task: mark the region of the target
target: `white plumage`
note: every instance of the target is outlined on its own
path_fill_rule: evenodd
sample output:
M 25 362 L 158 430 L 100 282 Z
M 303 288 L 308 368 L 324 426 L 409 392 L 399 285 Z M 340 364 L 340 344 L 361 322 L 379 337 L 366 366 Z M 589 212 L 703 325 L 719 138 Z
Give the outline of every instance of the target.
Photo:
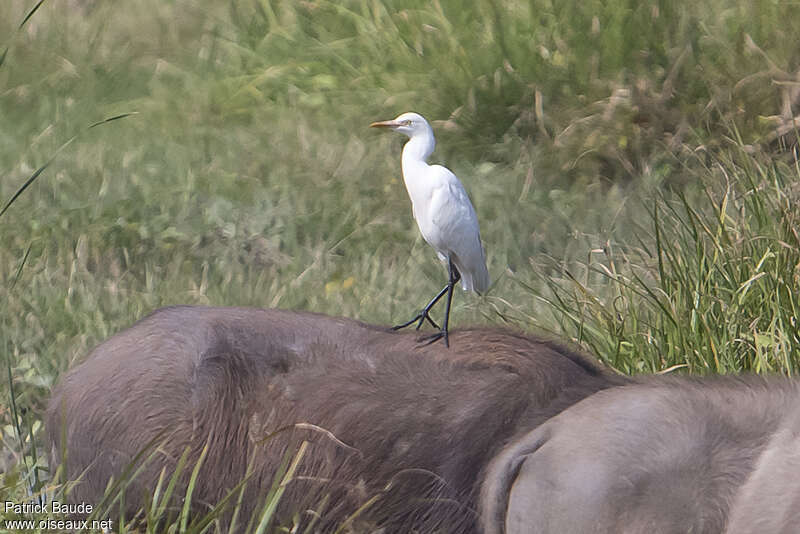
M 435 325 L 428 315 L 430 309 L 446 292 L 448 296 L 444 323 L 440 333 L 432 336 L 431 342 L 444 337 L 445 344 L 449 346 L 447 329 L 453 284 L 460 279 L 463 289 L 481 293 L 488 288 L 490 281 L 481 240 L 476 212 L 462 184 L 450 170 L 440 165 L 428 165 L 427 160 L 435 148 L 435 138 L 430 124 L 418 113 L 409 112 L 402 114 L 393 120 L 374 123 L 370 126 L 392 129 L 409 137 L 402 154 L 402 170 L 405 185 L 412 203 L 412 212 L 423 237 L 436 251 L 440 259 L 448 266 L 450 273 L 450 282 L 426 307 L 420 314 L 410 321 L 395 328 L 401 328 L 418 321 L 418 329 L 426 318 Z
M 490 282 L 483 249 L 480 238 L 477 217 L 473 207 L 462 185 L 453 173 L 444 167 L 436 165 L 429 168 L 429 175 L 441 183 L 432 188 L 428 204 L 421 208 L 415 219 L 425 240 L 435 248 L 440 259 L 446 264 L 451 259 L 461 275 L 462 288 L 480 293 L 487 289 Z

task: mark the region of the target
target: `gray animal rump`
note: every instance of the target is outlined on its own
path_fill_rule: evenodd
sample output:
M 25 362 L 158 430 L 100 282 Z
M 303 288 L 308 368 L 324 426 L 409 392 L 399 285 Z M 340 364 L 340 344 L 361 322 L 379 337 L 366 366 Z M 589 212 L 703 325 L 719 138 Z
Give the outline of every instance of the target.
M 722 377 L 702 379 L 650 377 L 633 384 L 598 392 L 516 439 L 493 459 L 484 478 L 481 501 L 482 523 L 485 534 L 555 533 L 694 534 L 784 534 L 800 532 L 800 392 L 796 380 L 752 377 Z

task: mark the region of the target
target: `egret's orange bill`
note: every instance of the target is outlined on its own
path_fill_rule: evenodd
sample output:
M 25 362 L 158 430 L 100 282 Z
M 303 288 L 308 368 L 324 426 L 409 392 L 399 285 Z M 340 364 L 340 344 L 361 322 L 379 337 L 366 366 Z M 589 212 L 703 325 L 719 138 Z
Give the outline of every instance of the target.
M 384 121 L 374 122 L 370 124 L 370 127 L 377 128 L 390 128 L 395 127 L 400 125 L 397 121 L 393 120 L 386 120 L 388 121 Z

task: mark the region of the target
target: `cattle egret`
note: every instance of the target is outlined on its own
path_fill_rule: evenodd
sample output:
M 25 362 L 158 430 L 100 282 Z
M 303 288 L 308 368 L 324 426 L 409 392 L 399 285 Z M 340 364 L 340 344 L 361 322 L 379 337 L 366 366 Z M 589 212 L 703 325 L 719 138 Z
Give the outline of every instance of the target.
M 393 328 L 397 330 L 417 322 L 417 331 L 427 319 L 435 328 L 439 328 L 429 315 L 430 309 L 447 293 L 446 306 L 443 324 L 439 332 L 427 338 L 429 344 L 441 339 L 449 348 L 448 331 L 449 316 L 453 291 L 456 283 L 460 280 L 463 289 L 481 293 L 488 288 L 490 281 L 480 237 L 478 220 L 473 206 L 462 184 L 450 170 L 440 165 L 429 165 L 426 160 L 434 150 L 435 138 L 430 124 L 418 113 L 407 112 L 392 120 L 371 123 L 371 127 L 390 129 L 403 134 L 409 138 L 402 151 L 402 171 L 405 185 L 412 204 L 412 212 L 423 238 L 436 250 L 439 258 L 448 268 L 449 278 L 447 284 L 425 307 L 419 314 L 409 321 Z

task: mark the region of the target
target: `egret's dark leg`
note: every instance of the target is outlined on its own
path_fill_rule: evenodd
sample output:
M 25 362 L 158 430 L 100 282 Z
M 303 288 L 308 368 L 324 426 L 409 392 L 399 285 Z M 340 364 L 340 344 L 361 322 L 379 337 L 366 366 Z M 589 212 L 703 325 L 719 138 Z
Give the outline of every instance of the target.
M 448 331 L 449 319 L 452 297 L 454 289 L 461 277 L 460 273 L 450 260 L 449 263 L 449 283 L 437 297 L 438 299 L 446 289 L 447 294 L 445 314 L 442 329 L 437 333 L 419 340 L 425 342 L 425 344 L 431 344 L 443 338 L 446 347 L 449 347 Z
M 416 328 L 416 330 L 419 330 L 426 319 L 436 328 L 440 328 L 436 322 L 430 317 L 429 312 L 431 308 L 435 305 L 448 290 L 450 284 L 448 284 L 429 302 L 421 312 L 409 321 L 405 323 L 395 326 L 391 329 L 396 330 L 404 328 L 418 321 Z

